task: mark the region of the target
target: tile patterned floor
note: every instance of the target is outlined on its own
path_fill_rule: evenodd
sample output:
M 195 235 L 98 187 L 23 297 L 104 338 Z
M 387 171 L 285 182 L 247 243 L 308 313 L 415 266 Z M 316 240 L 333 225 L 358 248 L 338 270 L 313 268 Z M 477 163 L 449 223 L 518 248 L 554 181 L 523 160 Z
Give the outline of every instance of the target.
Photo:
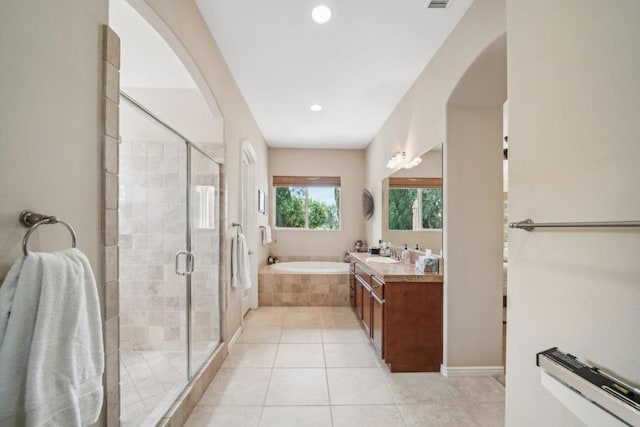
M 248 314 L 245 320 L 243 333 L 187 422 L 188 427 L 212 426 L 345 427 L 369 426 L 374 427 L 414 426 L 497 427 L 504 425 L 504 386 L 493 377 L 445 378 L 438 373 L 391 373 L 374 354 L 374 350 L 351 309 L 343 307 L 264 307 Z
M 168 409 L 186 384 L 186 356 L 184 351 L 124 351 L 120 353 L 121 423 L 122 427 L 155 426 L 157 422 Z M 199 363 L 211 350 L 194 352 L 195 363 Z

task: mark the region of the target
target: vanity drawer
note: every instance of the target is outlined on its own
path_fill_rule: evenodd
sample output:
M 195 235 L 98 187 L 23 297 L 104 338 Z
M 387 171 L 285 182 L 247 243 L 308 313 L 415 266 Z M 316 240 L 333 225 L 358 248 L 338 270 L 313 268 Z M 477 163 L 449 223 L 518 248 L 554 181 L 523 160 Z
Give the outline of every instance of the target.
M 354 265 L 354 271 L 356 275 L 360 277 L 363 281 L 370 285 L 371 285 L 372 281 L 372 275 L 358 264 L 356 262 Z

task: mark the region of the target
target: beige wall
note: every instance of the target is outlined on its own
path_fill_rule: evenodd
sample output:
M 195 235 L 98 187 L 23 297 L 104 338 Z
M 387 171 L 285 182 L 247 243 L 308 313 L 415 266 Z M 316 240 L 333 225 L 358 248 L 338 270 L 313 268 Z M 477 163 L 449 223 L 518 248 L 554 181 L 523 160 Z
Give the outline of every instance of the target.
M 445 266 L 445 344 L 444 365 L 448 367 L 491 366 L 502 366 L 502 248 L 503 244 L 502 217 L 503 202 L 502 187 L 502 109 L 501 103 L 493 107 L 449 105 L 447 109 L 447 140 L 445 145 L 444 198 L 445 223 L 444 238 Z
M 382 201 L 381 205 L 382 215 L 382 240 L 397 245 L 407 244 L 409 248 L 414 248 L 417 243 L 421 249 L 431 249 L 433 253 L 439 254 L 442 248 L 442 230 L 406 231 L 389 230 L 388 226 L 389 220 L 389 206 L 388 191 L 389 179 L 385 178 L 382 184 Z M 418 166 L 410 169 L 400 169 L 391 176 L 395 177 L 417 177 L 442 178 L 442 150 L 436 150 L 434 149 L 421 156 L 423 160 Z
M 3 100 L 0 104 L 0 278 L 4 277 L 9 267 L 21 254 L 21 242 L 26 230 L 18 224 L 18 214 L 25 209 L 58 216 L 68 222 L 77 230 L 79 248 L 87 254 L 99 284 L 102 276 L 101 259 L 101 230 L 102 170 L 101 161 L 102 133 L 100 100 L 102 96 L 101 78 L 102 54 L 102 25 L 107 23 L 107 0 L 65 0 L 53 2 L 29 2 L 9 0 L 0 3 L 0 94 Z M 46 226 L 38 229 L 31 237 L 30 246 L 33 250 L 46 251 L 68 247 L 70 243 L 69 234 L 63 226 Z
M 271 246 L 272 253 L 282 256 L 293 256 L 302 255 L 316 257 L 343 257 L 346 250 L 352 250 L 356 240 L 365 238 L 364 221 L 362 210 L 362 192 L 364 188 L 364 170 L 365 158 L 363 150 L 323 150 L 277 149 L 272 148 L 269 153 L 269 170 L 270 180 L 268 190 L 269 209 L 271 220 L 271 227 L 275 226 L 274 193 L 271 179 L 274 175 L 313 176 L 341 176 L 341 231 L 280 230 L 273 228 L 274 242 Z
M 428 151 L 445 140 L 446 115 L 446 104 L 452 92 L 470 65 L 489 44 L 505 32 L 505 0 L 483 0 L 472 3 L 465 15 L 390 116 L 367 148 L 366 153 L 367 160 L 365 185 L 373 194 L 377 206 L 380 202 L 382 193 L 382 179 L 395 172 L 386 168 L 387 161 L 394 152 L 401 149 L 407 153 L 408 159 Z M 377 239 L 382 229 L 382 219 L 381 210 L 377 210 L 371 220 L 366 223 L 367 239 Z
M 131 2 L 140 11 L 147 3 L 163 22 L 154 24 L 158 30 L 158 25 L 166 25 L 174 35 L 181 47 L 186 50 L 194 64 L 185 64 L 188 70 L 193 66 L 197 67 L 205 81 L 200 81 L 194 76 L 197 85 L 203 90 L 203 83 L 212 93 L 224 119 L 224 141 L 226 145 L 225 173 L 227 204 L 227 221 L 226 242 L 227 260 L 230 260 L 231 240 L 236 231 L 229 225 L 233 222 L 239 222 L 239 181 L 241 142 L 246 139 L 255 149 L 257 158 L 256 169 L 256 186 L 267 189 L 267 170 L 268 148 L 247 105 L 238 88 L 217 45 L 193 0 L 177 2 L 169 0 L 136 0 Z M 226 268 L 227 299 L 224 304 L 224 321 L 223 339 L 228 341 L 241 324 L 241 292 L 230 287 L 230 268 Z M 259 245 L 255 248 L 258 260 L 267 258 L 267 248 Z M 245 230 L 245 233 L 255 233 L 256 242 L 260 231 L 258 227 L 254 230 Z M 263 219 L 258 218 L 258 225 L 262 224 Z M 174 49 L 173 41 L 167 40 Z
M 509 197 L 511 222 L 530 218 L 540 221 L 640 220 L 640 169 L 639 165 L 640 59 L 640 2 L 616 2 L 615 7 L 594 1 L 569 0 L 554 3 L 553 14 L 544 3 L 508 0 L 509 133 Z M 564 230 L 511 231 L 509 238 L 509 288 L 506 421 L 509 426 L 576 426 L 583 425 L 541 386 L 539 372 L 534 362 L 536 352 L 555 346 L 636 384 L 640 384 L 640 335 L 637 330 L 640 323 L 640 233 L 632 229 Z

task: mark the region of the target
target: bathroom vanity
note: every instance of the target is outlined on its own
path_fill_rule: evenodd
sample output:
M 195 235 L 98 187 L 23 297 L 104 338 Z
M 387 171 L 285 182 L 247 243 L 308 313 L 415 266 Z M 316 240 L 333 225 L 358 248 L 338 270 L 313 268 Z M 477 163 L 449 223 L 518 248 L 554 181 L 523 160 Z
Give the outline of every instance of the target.
M 438 274 L 423 274 L 415 273 L 413 264 L 382 264 L 365 261 L 373 255 L 363 253 L 351 253 L 350 284 L 350 302 L 356 314 L 361 321 L 379 355 L 392 372 L 435 372 L 440 371 L 443 349 L 443 276 Z

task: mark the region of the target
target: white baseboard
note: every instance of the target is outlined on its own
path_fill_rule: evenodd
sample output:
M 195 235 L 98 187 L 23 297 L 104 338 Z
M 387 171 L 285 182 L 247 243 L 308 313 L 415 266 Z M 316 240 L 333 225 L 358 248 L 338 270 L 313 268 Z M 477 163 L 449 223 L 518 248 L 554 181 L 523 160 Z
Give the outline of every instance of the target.
M 457 367 L 449 367 L 445 365 L 441 365 L 441 374 L 446 377 L 478 376 L 492 376 L 504 374 L 504 366 L 479 366 Z
M 232 348 L 233 348 L 240 336 L 242 332 L 242 326 L 239 326 L 235 332 L 232 337 L 229 341 L 228 347 L 228 351 L 230 352 Z

